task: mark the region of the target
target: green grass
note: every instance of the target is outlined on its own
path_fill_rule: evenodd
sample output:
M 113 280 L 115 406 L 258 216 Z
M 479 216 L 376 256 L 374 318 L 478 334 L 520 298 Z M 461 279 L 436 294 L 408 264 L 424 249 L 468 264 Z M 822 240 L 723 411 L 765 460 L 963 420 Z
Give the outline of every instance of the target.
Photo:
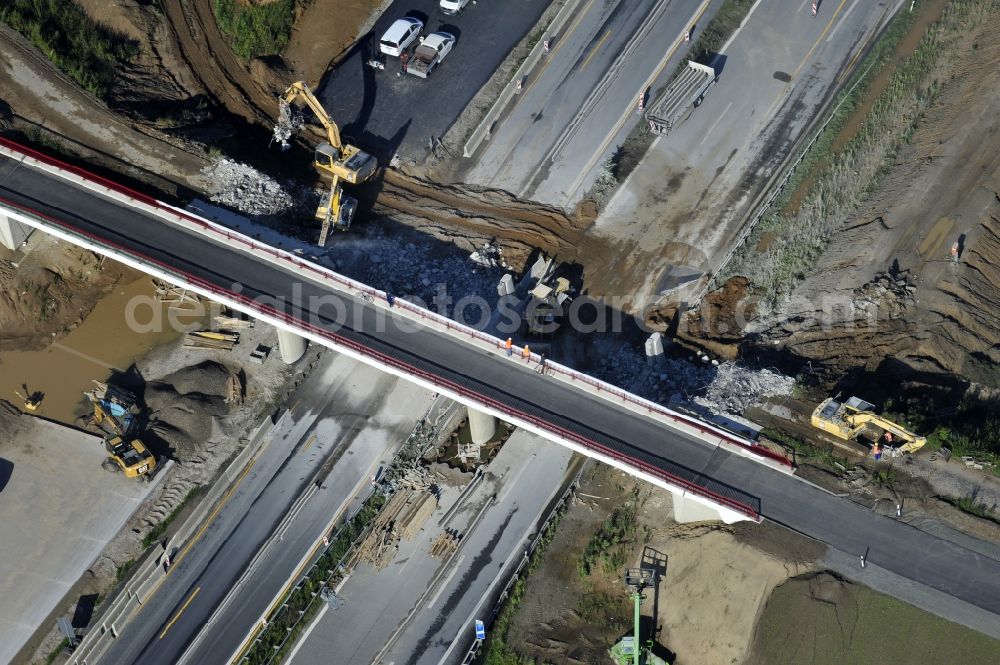
M 198 486 L 189 491 L 181 503 L 161 522 L 153 526 L 143 539 L 142 543 L 144 548 L 147 548 L 158 542 L 172 522 L 176 519 L 183 509 L 196 497 L 203 491 L 204 487 Z
M 1000 650 L 1000 642 L 982 634 L 861 586 L 848 584 L 835 603 L 822 602 L 809 597 L 809 580 L 798 578 L 784 583 L 773 591 L 758 622 L 755 638 L 746 665 L 762 665 L 776 663 L 793 663 L 797 665 L 869 665 L 880 663 L 994 665 Z
M 629 597 L 622 593 L 616 595 L 592 590 L 579 599 L 576 612 L 583 621 L 589 624 L 607 627 L 614 630 L 620 631 L 629 627 L 632 616 L 632 608 L 629 603 Z
M 975 495 L 971 495 L 957 498 L 953 497 L 939 497 L 943 500 L 968 514 L 1000 524 L 1000 517 L 995 513 L 993 508 L 983 503 L 979 502 Z
M 587 544 L 578 563 L 578 571 L 581 577 L 589 577 L 598 567 L 611 576 L 624 567 L 630 554 L 638 540 L 648 538 L 648 527 L 640 527 L 637 516 L 644 502 L 638 487 L 633 492 L 620 506 L 616 507 Z
M 531 575 L 541 564 L 547 547 L 552 541 L 559 523 L 565 512 L 565 506 L 555 514 L 542 534 L 522 574 L 513 585 L 508 596 L 487 633 L 487 638 L 477 658 L 474 662 L 478 665 L 536 665 L 536 660 L 519 655 L 512 645 L 510 629 L 524 595 L 525 589 Z
M 64 638 L 46 657 L 45 664 L 50 665 L 62 654 L 63 650 L 69 646 L 69 642 L 68 638 Z
M 135 559 L 130 559 L 117 566 L 116 571 L 115 582 L 116 584 L 127 577 L 135 563 Z
M 893 419 L 911 426 L 914 431 L 927 433 L 927 447 L 934 450 L 946 447 L 955 457 L 970 456 L 980 461 L 993 463 L 992 472 L 1000 475 L 1000 422 L 995 403 L 965 399 L 956 406 L 950 403 L 947 394 L 939 398 L 926 392 L 916 395 L 887 400 L 885 410 Z
M 233 50 L 238 56 L 248 59 L 254 57 L 280 54 L 288 44 L 294 20 L 295 0 L 279 0 L 272 3 L 257 5 L 248 5 L 235 0 L 214 0 L 212 5 L 219 29 L 224 34 Z
M 115 83 L 117 66 L 132 60 L 138 53 L 138 45 L 126 36 L 97 23 L 75 3 L 65 0 L 3 0 L 0 4 L 0 20 L 24 36 L 59 68 L 76 81 L 81 87 L 104 100 L 108 99 Z
M 839 472 L 834 463 L 839 463 L 847 467 L 851 466 L 845 458 L 835 455 L 831 446 L 817 446 L 773 428 L 763 428 L 760 433 L 768 439 L 794 452 L 800 459 L 814 461 Z

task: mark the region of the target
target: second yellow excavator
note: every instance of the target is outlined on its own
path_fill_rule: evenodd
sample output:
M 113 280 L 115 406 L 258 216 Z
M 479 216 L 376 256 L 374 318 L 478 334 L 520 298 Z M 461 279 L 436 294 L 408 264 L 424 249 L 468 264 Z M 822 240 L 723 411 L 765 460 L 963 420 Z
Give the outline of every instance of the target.
M 845 440 L 856 441 L 874 446 L 876 444 L 885 449 L 887 454 L 895 456 L 905 453 L 912 453 L 924 446 L 927 438 L 919 436 L 879 415 L 874 412 L 874 405 L 856 397 L 851 397 L 843 403 L 831 398 L 824 400 L 814 411 L 811 418 L 811 423 L 814 427 Z
M 279 120 L 275 129 L 275 137 L 284 144 L 298 127 L 291 110 L 291 105 L 299 100 L 309 108 L 326 131 L 327 141 L 316 146 L 314 154 L 314 166 L 322 178 L 330 182 L 330 188 L 324 202 L 319 205 L 315 216 L 322 222 L 319 245 L 324 247 L 331 224 L 335 229 L 346 230 L 350 225 L 357 207 L 357 200 L 344 194 L 340 184 L 341 179 L 353 185 L 362 183 L 373 177 L 378 165 L 374 157 L 355 146 L 342 143 L 339 128 L 303 80 L 288 87 L 279 99 Z

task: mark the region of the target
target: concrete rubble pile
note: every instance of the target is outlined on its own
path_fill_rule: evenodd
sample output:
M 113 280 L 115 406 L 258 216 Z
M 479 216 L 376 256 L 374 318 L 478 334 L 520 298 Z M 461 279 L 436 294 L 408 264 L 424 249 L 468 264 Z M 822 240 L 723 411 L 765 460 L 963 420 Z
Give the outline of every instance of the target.
M 907 271 L 892 271 L 877 273 L 874 278 L 854 291 L 854 303 L 857 308 L 864 311 L 873 306 L 878 308 L 880 313 L 890 319 L 899 318 L 909 306 L 914 304 L 916 300 L 915 294 L 917 289 L 913 279 Z
M 441 311 L 431 303 L 442 291 L 453 303 L 466 296 L 471 298 L 480 297 L 492 305 L 496 299 L 496 285 L 502 274 L 501 268 L 488 268 L 470 261 L 467 255 L 431 244 L 421 245 L 411 242 L 403 244 L 377 227 L 367 227 L 329 249 L 326 256 L 333 260 L 334 268 L 364 282 L 403 298 L 413 296 L 442 314 L 452 316 L 452 310 Z M 467 312 L 469 323 L 475 324 L 476 313 L 471 305 Z
M 708 385 L 703 396 L 695 398 L 696 403 L 718 413 L 741 414 L 750 407 L 758 404 L 766 397 L 791 394 L 795 382 L 793 378 L 767 369 L 753 370 L 733 362 L 726 362 L 718 366 L 714 377 Z
M 208 179 L 210 198 L 212 202 L 232 208 L 246 215 L 254 217 L 289 214 L 301 208 L 303 199 L 309 199 L 300 192 L 294 192 L 287 186 L 245 164 L 226 158 L 222 158 L 205 168 L 202 173 Z
M 761 402 L 765 397 L 790 394 L 795 380 L 771 370 L 754 370 L 732 362 L 717 364 L 689 361 L 682 358 L 663 356 L 652 366 L 641 353 L 630 346 L 624 346 L 617 353 L 611 354 L 596 368 L 598 377 L 652 401 L 664 404 L 676 404 L 693 403 L 720 414 L 740 415 L 748 408 Z

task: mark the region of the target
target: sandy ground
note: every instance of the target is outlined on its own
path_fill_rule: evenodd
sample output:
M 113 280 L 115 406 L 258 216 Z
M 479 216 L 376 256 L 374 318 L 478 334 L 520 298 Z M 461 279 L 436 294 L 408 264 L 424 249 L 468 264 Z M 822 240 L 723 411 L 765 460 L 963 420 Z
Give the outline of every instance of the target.
M 100 438 L 26 415 L 16 415 L 0 404 L 0 491 L 0 619 L 0 662 L 8 662 L 71 588 L 149 494 L 154 486 L 105 471 L 101 466 L 105 453 Z
M 813 270 L 798 286 L 779 315 L 753 327 L 763 331 L 766 346 L 826 368 L 835 376 L 846 370 L 901 371 L 924 378 L 954 374 L 996 386 L 997 348 L 1000 305 L 1000 166 L 1000 46 L 1000 12 L 994 7 L 976 21 L 933 75 L 944 85 L 939 96 L 921 117 L 909 143 L 897 154 L 892 171 L 857 211 L 837 223 L 837 231 Z M 896 265 L 907 291 L 887 287 L 873 278 Z M 961 262 L 948 261 L 953 242 L 961 244 Z M 872 310 L 878 318 L 870 325 Z
M 759 611 L 773 588 L 792 576 L 809 571 L 825 548 L 777 527 L 766 525 L 677 524 L 670 519 L 670 495 L 606 467 L 595 464 L 585 475 L 576 499 L 564 517 L 539 569 L 533 574 L 510 634 L 510 641 L 524 655 L 555 664 L 605 662 L 606 650 L 629 630 L 630 605 L 620 575 L 625 571 L 599 569 L 586 578 L 578 572 L 579 557 L 591 536 L 613 509 L 638 486 L 645 499 L 639 518 L 645 536 L 630 545 L 624 567 L 638 566 L 642 557 L 658 560 L 665 569 L 656 597 L 658 643 L 676 655 L 675 664 L 699 663 L 729 665 L 742 662 L 747 651 Z M 643 604 L 645 626 L 654 612 L 652 593 Z
M 755 634 L 751 655 L 746 659 L 746 665 L 772 665 L 778 663 L 795 663 L 799 665 L 868 665 L 872 663 L 967 663 L 971 665 L 995 664 L 1000 643 L 968 628 L 951 623 L 864 587 L 844 582 L 829 574 L 822 573 L 789 580 L 776 589 L 768 601 Z
M 15 350 L 37 350 L 59 340 L 69 332 L 77 328 L 99 300 L 106 296 L 117 284 L 134 281 L 140 275 L 128 267 L 112 262 L 102 263 L 99 256 L 36 231 L 29 238 L 26 246 L 14 253 L 0 246 L 0 355 Z M 5 391 L 0 397 L 9 398 L 9 391 Z

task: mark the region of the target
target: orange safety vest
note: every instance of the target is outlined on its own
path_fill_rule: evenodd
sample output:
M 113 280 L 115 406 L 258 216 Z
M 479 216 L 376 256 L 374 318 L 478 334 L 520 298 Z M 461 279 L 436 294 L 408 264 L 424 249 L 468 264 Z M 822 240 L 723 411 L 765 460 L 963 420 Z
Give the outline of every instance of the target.
M 505 348 L 508 350 L 511 350 L 513 345 L 512 340 L 511 338 L 508 338 L 505 344 Z
M 529 346 L 525 345 L 522 352 L 522 357 L 526 359 L 530 357 L 530 353 Z

